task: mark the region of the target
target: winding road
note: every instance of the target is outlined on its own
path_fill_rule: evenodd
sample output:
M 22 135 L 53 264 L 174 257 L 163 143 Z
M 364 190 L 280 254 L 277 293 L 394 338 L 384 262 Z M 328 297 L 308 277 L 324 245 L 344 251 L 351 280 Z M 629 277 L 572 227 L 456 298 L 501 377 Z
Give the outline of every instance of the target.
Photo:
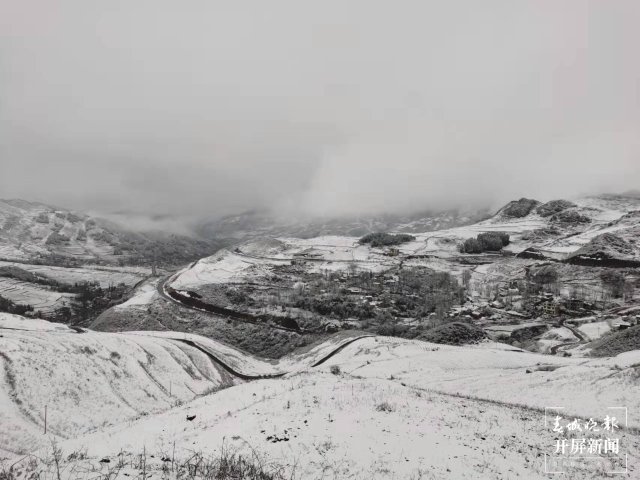
M 218 356 L 213 353 L 208 349 L 201 346 L 192 340 L 174 338 L 172 340 L 184 343 L 198 350 L 206 355 L 215 363 L 232 375 L 244 380 L 274 379 L 279 378 L 291 372 L 280 372 L 271 374 L 255 375 L 243 373 L 233 368 Z M 336 347 L 309 366 L 314 368 L 324 363 L 350 345 L 362 339 L 376 337 L 373 335 L 363 335 L 346 340 L 340 345 Z
M 578 339 L 578 341 L 574 341 L 566 342 L 551 347 L 550 352 L 551 354 L 555 355 L 561 347 L 567 347 L 581 344 L 589 342 L 589 338 L 581 332 L 576 328 L 567 324 L 565 324 L 565 320 L 560 320 L 560 325 L 570 330 Z
M 200 351 L 206 355 L 215 363 L 232 375 L 243 380 L 275 379 L 283 376 L 291 372 L 281 372 L 272 374 L 254 375 L 241 372 L 232 367 L 218 356 L 196 342 L 192 340 L 177 338 L 171 338 L 171 339 L 188 345 Z M 167 276 L 159 281 L 157 285 L 157 293 L 164 299 L 180 306 L 180 307 L 224 318 L 224 315 L 218 314 L 183 303 L 169 295 L 166 290 L 167 283 L 185 269 L 182 269 L 177 272 Z M 376 337 L 368 334 L 351 338 L 339 345 L 309 366 L 313 368 L 321 365 L 350 345 L 362 339 Z M 267 327 L 290 332 L 301 333 L 288 328 L 275 325 L 269 325 Z M 197 262 L 197 261 L 190 264 L 187 268 L 192 268 Z M 249 321 L 240 319 L 240 321 Z
M 175 273 L 160 280 L 157 285 L 156 289 L 159 295 L 164 299 L 180 306 L 180 307 L 207 314 L 212 315 L 218 318 L 227 318 L 242 322 L 263 326 L 277 330 L 298 334 L 304 333 L 304 330 L 285 327 L 277 324 L 269 324 L 261 323 L 257 321 L 253 321 L 247 318 L 248 314 L 242 314 L 241 312 L 237 312 L 237 314 L 229 309 L 225 308 L 226 312 L 219 312 L 211 311 L 181 302 L 181 301 L 167 293 L 167 288 L 171 286 L 166 284 L 178 273 Z M 210 307 L 224 309 L 221 307 L 216 307 L 214 304 Z

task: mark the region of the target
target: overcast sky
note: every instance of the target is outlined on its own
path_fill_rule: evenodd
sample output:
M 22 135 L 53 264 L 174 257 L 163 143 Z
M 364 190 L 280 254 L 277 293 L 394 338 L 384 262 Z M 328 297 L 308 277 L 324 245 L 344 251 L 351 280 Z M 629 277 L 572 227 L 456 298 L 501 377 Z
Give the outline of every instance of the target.
M 265 206 L 324 214 L 423 209 L 502 202 L 521 195 L 547 199 L 598 191 L 618 191 L 640 187 L 640 2 L 636 0 L 447 0 L 189 1 L 0 0 L 0 197 L 22 197 L 82 209 L 152 213 L 216 215 Z

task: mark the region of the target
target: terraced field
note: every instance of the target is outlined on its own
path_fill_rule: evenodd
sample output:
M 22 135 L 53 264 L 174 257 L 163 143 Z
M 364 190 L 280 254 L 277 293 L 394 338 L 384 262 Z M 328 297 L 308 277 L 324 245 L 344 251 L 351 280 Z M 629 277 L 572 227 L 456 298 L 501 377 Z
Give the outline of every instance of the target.
M 17 304 L 32 305 L 35 311 L 40 311 L 46 314 L 51 313 L 60 308 L 71 303 L 74 297 L 73 294 L 57 292 L 53 290 L 26 282 L 19 281 L 14 279 L 0 277 L 0 296 L 8 299 Z
M 107 287 L 111 284 L 116 284 L 123 283 L 128 286 L 133 286 L 141 280 L 145 278 L 151 273 L 150 269 L 142 267 L 95 267 L 89 266 L 85 267 L 71 268 L 43 265 L 35 265 L 13 262 L 0 261 L 0 268 L 4 266 L 15 267 L 58 282 L 66 284 L 72 284 L 80 282 L 98 282 L 103 287 Z

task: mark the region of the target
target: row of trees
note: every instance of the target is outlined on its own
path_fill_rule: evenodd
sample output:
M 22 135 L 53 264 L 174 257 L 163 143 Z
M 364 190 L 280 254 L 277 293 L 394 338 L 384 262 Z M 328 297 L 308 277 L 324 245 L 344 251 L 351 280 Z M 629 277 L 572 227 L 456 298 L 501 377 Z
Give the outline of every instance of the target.
M 599 278 L 603 291 L 613 298 L 623 298 L 628 301 L 632 299 L 635 287 L 632 282 L 627 279 L 624 273 L 618 270 L 610 269 L 604 269 L 599 273 Z M 551 287 L 553 291 L 559 290 L 559 274 L 556 268 L 551 265 L 546 265 L 528 273 L 527 278 L 539 290 L 547 290 Z M 577 288 L 571 292 L 580 292 Z
M 24 304 L 18 304 L 4 297 L 0 296 L 0 311 L 19 315 L 24 315 L 29 312 L 34 311 L 33 306 Z
M 19 304 L 0 296 L 0 311 L 20 315 L 32 315 L 49 320 L 65 323 L 81 323 L 94 318 L 111 306 L 122 301 L 123 296 L 130 289 L 123 283 L 102 288 L 98 282 L 78 282 L 73 284 L 56 284 L 57 290 L 62 292 L 76 294 L 72 302 L 46 314 L 40 311 L 34 312 L 34 306 L 26 304 Z

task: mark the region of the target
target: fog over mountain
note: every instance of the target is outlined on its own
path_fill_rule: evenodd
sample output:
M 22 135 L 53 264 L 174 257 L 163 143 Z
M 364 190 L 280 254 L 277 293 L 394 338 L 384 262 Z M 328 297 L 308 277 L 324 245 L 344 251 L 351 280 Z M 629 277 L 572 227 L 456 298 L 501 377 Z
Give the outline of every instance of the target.
M 488 1 L 313 2 L 125 1 L 112 2 L 5 0 L 0 4 L 0 197 L 17 197 L 108 213 L 127 212 L 157 215 L 219 215 L 260 207 L 334 215 L 503 203 L 513 197 L 528 196 L 542 199 L 636 188 L 640 182 L 640 65 L 631 46 L 640 44 L 640 4 L 634 0 L 610 2 L 579 0 L 557 2 L 492 0 Z

